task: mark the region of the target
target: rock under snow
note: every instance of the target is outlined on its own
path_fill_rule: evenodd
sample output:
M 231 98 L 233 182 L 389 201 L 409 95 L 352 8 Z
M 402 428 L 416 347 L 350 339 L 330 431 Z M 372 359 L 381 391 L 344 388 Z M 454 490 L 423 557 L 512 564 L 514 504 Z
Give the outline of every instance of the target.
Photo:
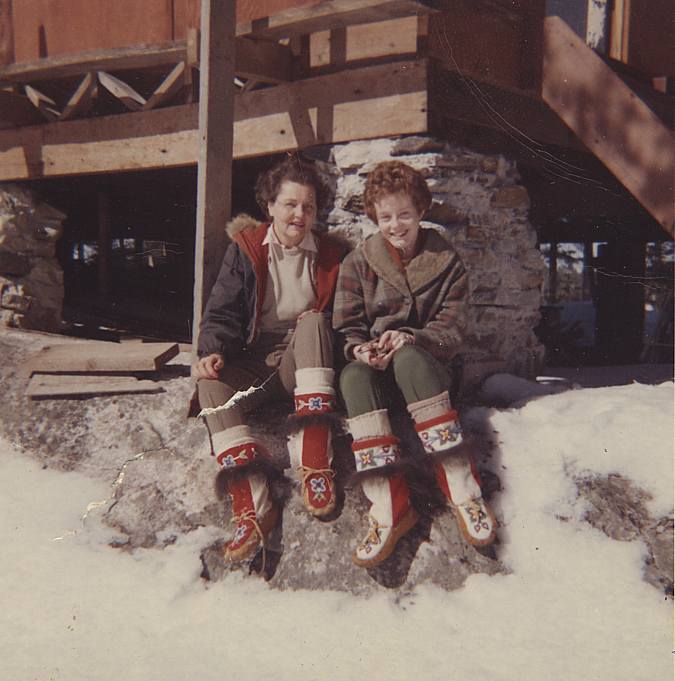
M 29 377 L 19 369 L 26 356 L 51 341 L 43 336 L 9 330 L 0 332 L 0 351 L 5 359 L 1 372 L 4 389 L 0 395 L 1 434 L 47 468 L 63 471 L 76 471 L 109 484 L 110 494 L 96 507 L 102 521 L 115 531 L 113 545 L 122 550 L 163 549 L 199 528 L 209 528 L 210 538 L 193 557 L 207 580 L 225 580 L 232 571 L 261 570 L 261 555 L 251 565 L 225 566 L 219 552 L 231 534 L 229 505 L 218 500 L 214 487 L 216 465 L 209 453 L 206 431 L 199 422 L 185 419 L 193 386 L 186 366 L 174 363 L 155 375 L 164 392 L 154 394 L 34 401 L 22 396 Z M 425 582 L 449 590 L 459 589 L 472 574 L 511 573 L 519 564 L 502 560 L 504 545 L 497 545 L 493 556 L 481 554 L 464 543 L 448 510 L 425 518 L 402 542 L 393 558 L 369 572 L 353 566 L 349 556 L 365 528 L 366 501 L 359 489 L 347 485 L 352 465 L 347 436 L 336 437 L 337 482 L 345 492 L 341 513 L 328 523 L 315 520 L 303 510 L 295 479 L 290 471 L 274 485 L 274 494 L 284 504 L 283 521 L 272 536 L 266 558 L 266 572 L 270 586 L 280 589 L 327 589 L 365 595 L 387 587 L 406 594 Z M 640 476 L 621 475 L 600 466 L 592 476 L 572 466 L 561 466 L 553 480 L 576 491 L 576 497 L 586 504 L 577 521 L 595 526 L 617 541 L 643 541 L 645 546 L 645 579 L 672 594 L 672 502 L 653 507 L 647 503 L 650 493 Z M 519 489 L 537 455 L 529 459 L 512 455 L 548 446 L 534 437 L 531 422 L 544 429 L 547 437 L 556 432 L 574 432 L 574 425 L 551 422 L 551 409 L 538 400 L 519 412 L 500 413 L 477 407 L 464 414 L 465 428 L 480 439 L 485 491 L 502 523 L 500 538 L 508 545 L 513 528 L 509 524 L 525 488 Z M 282 466 L 288 467 L 283 430 L 287 409 L 278 405 L 266 408 L 252 418 L 252 425 Z M 531 396 L 536 385 L 510 377 L 495 377 L 485 385 L 500 388 L 491 397 L 508 396 L 507 402 Z M 555 522 L 567 523 L 574 514 L 553 496 Z M 423 457 L 413 436 L 403 428 L 404 448 L 413 456 Z M 502 443 L 502 429 L 508 442 L 509 429 L 514 429 L 509 450 Z M 518 445 L 518 418 L 522 415 L 522 449 Z M 523 510 L 532 503 L 522 497 Z M 541 420 L 531 421 L 539 409 Z M 561 394 L 547 399 L 568 398 Z M 571 454 L 580 446 L 572 443 Z M 570 411 L 566 402 L 559 408 Z M 533 476 L 531 486 L 540 484 Z

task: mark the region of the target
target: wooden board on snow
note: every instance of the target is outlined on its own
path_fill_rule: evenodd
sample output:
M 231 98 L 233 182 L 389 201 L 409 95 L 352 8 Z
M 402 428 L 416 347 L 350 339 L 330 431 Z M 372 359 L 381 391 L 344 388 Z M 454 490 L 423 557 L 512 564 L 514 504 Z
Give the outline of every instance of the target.
M 51 397 L 68 397 L 103 394 L 112 394 L 146 392 L 157 392 L 162 390 L 161 386 L 153 381 L 145 380 L 140 380 L 134 377 L 122 376 L 92 376 L 70 375 L 36 374 L 31 378 L 25 394 L 33 399 Z
M 87 373 L 153 371 L 157 370 L 179 353 L 178 343 L 128 343 L 122 344 L 97 342 L 95 343 L 77 343 L 48 346 L 28 358 L 25 367 L 29 373 L 82 372 Z

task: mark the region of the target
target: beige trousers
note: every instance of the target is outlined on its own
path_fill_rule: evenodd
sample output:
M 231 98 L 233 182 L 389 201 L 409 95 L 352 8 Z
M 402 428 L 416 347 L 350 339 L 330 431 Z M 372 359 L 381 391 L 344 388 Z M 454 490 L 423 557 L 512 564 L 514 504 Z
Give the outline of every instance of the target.
M 295 373 L 297 369 L 320 367 L 333 368 L 333 339 L 330 319 L 318 312 L 308 312 L 298 322 L 294 331 L 285 338 L 278 335 L 262 335 L 256 344 L 248 348 L 220 371 L 218 379 L 199 379 L 197 383 L 200 408 L 212 408 L 224 404 L 236 392 L 261 383 L 276 372 L 274 378 L 268 383 L 264 392 L 247 402 L 247 411 L 271 400 L 292 396 L 295 386 Z M 245 423 L 244 410 L 240 405 L 206 417 L 209 430 L 212 434 Z

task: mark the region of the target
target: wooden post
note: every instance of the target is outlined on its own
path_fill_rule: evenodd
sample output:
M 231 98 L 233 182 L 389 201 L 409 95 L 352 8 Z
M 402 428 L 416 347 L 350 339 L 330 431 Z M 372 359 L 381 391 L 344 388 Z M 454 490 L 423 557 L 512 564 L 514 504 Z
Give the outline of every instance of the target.
M 551 304 L 555 304 L 557 296 L 557 266 L 558 242 L 550 242 L 549 263 L 549 301 Z
M 97 195 L 98 227 L 98 254 L 97 258 L 98 272 L 98 295 L 101 300 L 107 299 L 111 292 L 111 270 L 110 266 L 111 254 L 111 237 L 110 204 L 109 196 L 105 192 L 99 191 Z
M 586 301 L 592 299 L 592 273 L 593 251 L 593 241 L 584 241 L 583 252 L 582 291 L 582 300 Z
M 199 135 L 199 146 L 194 294 L 192 339 L 196 350 L 202 312 L 218 273 L 226 246 L 225 226 L 231 212 L 231 193 L 234 113 L 234 63 L 235 53 L 236 1 L 201 0 Z

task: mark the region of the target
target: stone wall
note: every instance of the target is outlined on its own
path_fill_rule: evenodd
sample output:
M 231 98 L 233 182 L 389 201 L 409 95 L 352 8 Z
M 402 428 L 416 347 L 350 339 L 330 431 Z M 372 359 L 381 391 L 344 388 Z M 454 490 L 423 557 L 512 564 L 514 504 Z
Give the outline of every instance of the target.
M 538 321 L 545 264 L 538 249 L 535 229 L 528 219 L 529 199 L 527 190 L 521 185 L 515 163 L 499 155 L 484 155 L 428 137 L 408 137 L 353 142 L 333 147 L 330 162 L 324 166 L 334 182 L 336 195 L 334 207 L 326 219 L 329 230 L 339 232 L 354 245 L 377 228 L 364 214 L 362 195 L 367 173 L 380 161 L 398 159 L 420 170 L 426 177 L 433 195 L 433 204 L 422 225 L 444 230 L 470 271 L 470 318 L 469 329 L 462 353 L 466 364 L 465 377 L 469 383 L 498 370 L 531 377 L 542 365 L 544 349 L 532 332 Z
M 56 242 L 62 233 L 62 225 L 65 215 L 41 201 L 30 191 L 14 185 L 0 186 L 0 324 L 9 327 L 57 331 L 61 328 L 62 320 L 61 314 L 64 295 L 63 272 L 55 257 Z

